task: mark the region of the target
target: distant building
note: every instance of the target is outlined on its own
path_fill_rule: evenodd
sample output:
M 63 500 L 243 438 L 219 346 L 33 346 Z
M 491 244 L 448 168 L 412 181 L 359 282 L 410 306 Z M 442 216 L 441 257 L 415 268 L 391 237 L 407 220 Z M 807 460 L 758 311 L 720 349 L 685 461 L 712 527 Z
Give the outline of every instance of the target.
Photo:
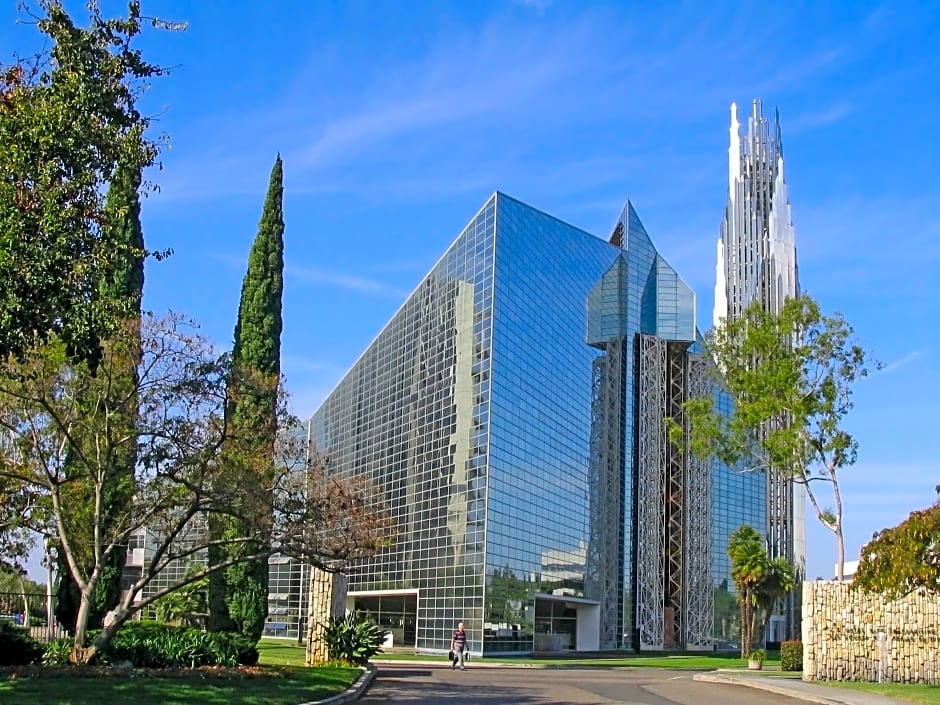
M 843 565 L 843 578 L 845 581 L 849 581 L 853 580 L 859 566 L 860 560 L 851 560 L 849 561 L 845 561 Z M 833 576 L 837 580 L 839 567 L 837 563 L 835 563 L 833 569 Z
M 785 299 L 800 295 L 794 225 L 784 172 L 783 147 L 779 117 L 775 110 L 772 122 L 763 115 L 760 101 L 754 100 L 746 131 L 742 140 L 736 104 L 732 103 L 729 154 L 729 188 L 717 249 L 717 261 L 713 319 L 716 325 L 725 318 L 736 319 L 755 300 L 759 300 L 767 311 L 779 313 Z M 770 557 L 786 557 L 798 570 L 798 583 L 805 574 L 805 488 L 782 473 L 770 471 L 767 476 L 765 533 Z M 800 627 L 798 594 L 787 604 L 786 629 L 794 636 L 798 635 Z M 784 623 L 774 620 L 773 627 Z
M 487 654 L 558 649 L 712 649 L 715 594 L 728 582 L 727 538 L 740 524 L 765 525 L 765 479 L 698 462 L 667 437 L 666 416 L 682 421 L 681 404 L 691 396 L 709 393 L 695 322 L 696 296 L 657 251 L 629 202 L 606 241 L 498 192 L 489 199 L 308 422 L 306 428 L 317 452 L 328 454 L 336 475 L 366 477 L 381 488 L 396 524 L 392 545 L 350 572 L 348 606 L 368 610 L 377 622 L 393 629 L 395 645 L 445 652 L 457 621 L 467 623 L 472 652 Z

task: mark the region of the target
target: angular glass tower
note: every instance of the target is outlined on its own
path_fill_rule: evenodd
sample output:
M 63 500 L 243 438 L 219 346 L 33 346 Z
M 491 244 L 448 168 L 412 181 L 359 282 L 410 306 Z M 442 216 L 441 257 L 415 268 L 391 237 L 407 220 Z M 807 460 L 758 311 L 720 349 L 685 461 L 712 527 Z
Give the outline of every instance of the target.
M 489 199 L 309 421 L 307 431 L 316 452 L 328 456 L 332 473 L 368 478 L 380 488 L 395 525 L 392 545 L 350 571 L 348 606 L 366 610 L 393 633 L 394 645 L 444 653 L 458 620 L 467 624 L 472 652 L 486 654 L 558 650 L 711 648 L 712 640 L 732 633 L 732 615 L 716 614 L 717 595 L 727 587 L 726 537 L 741 523 L 764 525 L 764 479 L 694 462 L 667 434 L 665 417 L 681 418 L 681 403 L 691 395 L 707 393 L 695 321 L 695 295 L 658 253 L 629 202 L 607 242 L 498 192 Z
M 741 138 L 736 103 L 731 105 L 728 196 L 718 242 L 714 314 L 713 318 L 716 325 L 726 318 L 735 319 L 755 300 L 759 300 L 768 312 L 778 313 L 786 299 L 800 294 L 794 226 L 784 173 L 784 161 L 779 115 L 776 110 L 772 122 L 763 116 L 761 102 L 754 100 L 745 137 Z M 805 570 L 805 489 L 779 473 L 771 471 L 768 475 L 766 536 L 770 557 L 782 556 L 794 563 L 800 580 Z M 792 598 L 787 608 L 785 631 L 798 635 L 799 618 Z

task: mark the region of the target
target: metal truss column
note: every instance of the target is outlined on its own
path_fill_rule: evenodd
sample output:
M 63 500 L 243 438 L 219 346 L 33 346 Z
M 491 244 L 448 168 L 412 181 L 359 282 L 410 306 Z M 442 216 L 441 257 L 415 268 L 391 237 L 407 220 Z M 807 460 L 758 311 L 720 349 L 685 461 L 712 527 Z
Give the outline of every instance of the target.
M 666 570 L 664 590 L 669 601 L 666 610 L 672 609 L 672 619 L 666 621 L 665 628 L 673 627 L 665 636 L 665 647 L 677 647 L 682 645 L 685 616 L 685 579 L 684 575 L 685 557 L 685 535 L 686 443 L 675 444 L 670 441 L 667 445 L 666 462 L 666 481 L 664 501 L 666 525 L 665 548 Z M 684 423 L 684 405 L 687 387 L 686 354 L 687 343 L 667 343 L 667 375 L 666 379 L 667 399 L 666 415 L 680 424 Z
M 623 495 L 624 343 L 622 339 L 613 339 L 606 344 L 604 354 L 594 360 L 592 372 L 592 401 L 590 503 L 590 536 L 587 565 L 587 595 L 600 603 L 600 648 L 616 648 L 621 646 L 622 633 L 631 626 L 622 624 L 623 576 Z
M 636 577 L 636 626 L 640 650 L 661 650 L 664 646 L 665 519 L 663 497 L 666 485 L 666 373 L 666 341 L 650 335 L 640 335 L 638 361 L 638 403 L 637 436 L 638 458 L 636 493 L 637 498 L 635 543 L 637 556 Z
M 688 452 L 685 495 L 685 528 L 686 532 L 685 553 L 685 591 L 683 605 L 684 648 L 688 650 L 710 650 L 714 613 L 714 592 L 711 573 L 712 517 L 711 469 L 709 461 L 700 459 Z M 710 393 L 707 371 L 708 362 L 702 354 L 688 354 L 688 395 L 690 399 L 707 397 Z M 688 420 L 685 419 L 686 439 L 689 434 Z

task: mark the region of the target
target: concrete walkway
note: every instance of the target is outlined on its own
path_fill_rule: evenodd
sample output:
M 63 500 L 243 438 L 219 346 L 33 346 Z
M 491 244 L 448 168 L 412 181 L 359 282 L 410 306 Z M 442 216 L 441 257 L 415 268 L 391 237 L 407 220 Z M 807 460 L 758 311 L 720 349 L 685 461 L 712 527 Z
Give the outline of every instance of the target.
M 836 688 L 803 681 L 799 678 L 768 675 L 758 675 L 747 671 L 727 669 L 689 674 L 693 681 L 741 686 L 821 705 L 910 705 L 902 701 L 859 691 Z M 324 700 L 302 705 L 340 705 L 356 701 L 365 694 L 382 665 L 401 667 L 425 667 L 442 668 L 440 659 L 424 661 L 374 661 L 355 684 L 343 693 Z M 539 669 L 568 670 L 568 666 L 531 664 L 488 663 L 484 661 L 474 661 L 473 669 L 515 669 L 524 670 Z M 618 666 L 606 668 L 598 666 L 610 671 L 621 670 L 642 671 L 647 669 L 643 667 Z

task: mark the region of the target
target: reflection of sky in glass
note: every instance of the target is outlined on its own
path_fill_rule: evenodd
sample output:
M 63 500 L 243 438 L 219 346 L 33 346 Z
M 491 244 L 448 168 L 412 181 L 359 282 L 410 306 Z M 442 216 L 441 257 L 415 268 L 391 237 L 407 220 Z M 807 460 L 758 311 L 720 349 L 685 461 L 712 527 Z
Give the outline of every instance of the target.
M 367 476 L 382 488 L 396 524 L 395 543 L 374 559 L 363 562 L 350 578 L 350 591 L 412 590 L 418 592 L 417 647 L 446 649 L 456 620 L 467 622 L 472 650 L 507 651 L 532 649 L 531 594 L 538 592 L 585 596 L 585 573 L 590 532 L 589 461 L 592 408 L 592 363 L 602 352 L 587 342 L 613 325 L 630 341 L 641 331 L 683 341 L 694 336 L 694 295 L 656 252 L 631 206 L 622 215 L 624 250 L 498 193 L 484 206 L 311 419 L 313 439 L 338 474 Z M 715 498 L 729 497 L 728 512 L 716 511 L 715 575 L 725 574 L 723 527 L 755 511 L 745 499 L 756 487 L 755 481 L 716 471 L 714 476 Z M 633 375 L 626 374 L 627 417 L 624 425 L 623 556 L 615 561 L 628 594 L 632 584 Z M 598 294 L 614 313 L 598 330 L 588 330 L 589 294 L 617 261 L 616 287 Z M 631 596 L 625 593 L 623 621 L 616 632 L 631 630 Z

